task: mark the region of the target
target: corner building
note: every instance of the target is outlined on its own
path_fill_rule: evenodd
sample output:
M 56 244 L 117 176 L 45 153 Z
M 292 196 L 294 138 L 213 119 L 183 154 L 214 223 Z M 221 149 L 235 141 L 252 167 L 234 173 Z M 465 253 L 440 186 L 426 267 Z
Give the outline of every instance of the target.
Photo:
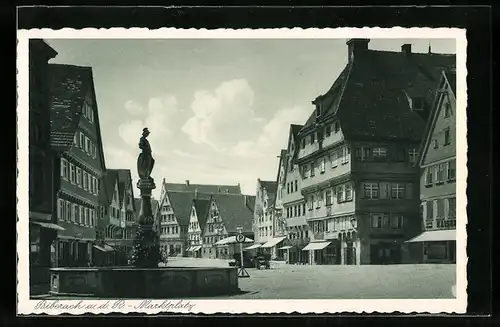
M 300 142 L 296 160 L 301 176 L 301 192 L 305 200 L 305 216 L 308 226 L 310 242 L 305 248 L 309 264 L 385 264 L 406 262 L 410 259 L 404 241 L 418 234 L 421 229 L 419 214 L 419 184 L 418 151 L 442 69 L 455 64 L 455 56 L 429 53 L 412 53 L 410 44 L 403 45 L 400 52 L 377 51 L 368 49 L 369 39 L 352 39 L 347 42 L 348 48 L 348 63 L 330 89 L 312 102 L 316 108 L 298 134 Z

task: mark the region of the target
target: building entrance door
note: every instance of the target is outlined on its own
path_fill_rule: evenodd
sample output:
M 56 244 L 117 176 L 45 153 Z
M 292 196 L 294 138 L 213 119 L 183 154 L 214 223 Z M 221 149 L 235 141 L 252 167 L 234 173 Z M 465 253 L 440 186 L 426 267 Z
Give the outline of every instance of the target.
M 345 249 L 344 250 L 345 261 L 344 262 L 345 265 L 355 265 L 356 263 L 356 249 L 353 245 L 352 243 L 348 243 Z

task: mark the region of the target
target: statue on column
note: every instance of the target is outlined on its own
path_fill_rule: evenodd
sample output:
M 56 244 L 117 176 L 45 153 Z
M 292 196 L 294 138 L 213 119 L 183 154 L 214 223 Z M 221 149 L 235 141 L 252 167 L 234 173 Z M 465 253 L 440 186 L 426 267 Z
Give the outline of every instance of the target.
M 140 138 L 139 147 L 142 151 L 139 155 L 137 165 L 138 174 L 141 179 L 149 179 L 154 166 L 155 161 L 152 156 L 152 152 L 150 144 L 147 138 L 151 132 L 147 129 L 149 128 L 144 128 L 142 133 L 142 137 Z

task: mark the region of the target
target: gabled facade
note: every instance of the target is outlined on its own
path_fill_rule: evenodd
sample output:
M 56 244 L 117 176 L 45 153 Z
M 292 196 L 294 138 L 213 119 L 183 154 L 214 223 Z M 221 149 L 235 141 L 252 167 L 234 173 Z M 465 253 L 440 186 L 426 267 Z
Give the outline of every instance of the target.
M 57 257 L 59 266 L 75 265 L 85 265 L 92 260 L 92 245 L 96 238 L 97 214 L 100 206 L 99 201 L 99 194 L 100 180 L 104 175 L 106 169 L 104 159 L 98 114 L 98 109 L 95 94 L 91 67 L 49 64 L 51 96 L 51 146 L 56 155 L 54 162 L 54 170 L 60 173 L 54 174 L 54 181 L 56 196 L 56 208 L 58 223 L 65 229 L 58 232 L 58 238 Z
M 403 252 L 403 241 L 419 233 L 420 224 L 418 202 L 418 149 L 421 141 L 440 73 L 443 67 L 454 65 L 455 55 L 411 53 L 411 45 L 403 45 L 401 52 L 374 51 L 368 48 L 369 39 L 353 39 L 348 42 L 349 62 L 328 92 L 313 100 L 314 111 L 298 134 L 300 146 L 296 160 L 301 174 L 301 192 L 306 201 L 306 215 L 311 243 L 305 248 L 309 253 L 309 262 L 313 264 L 366 264 L 399 263 L 405 261 L 408 254 Z
M 213 194 L 210 199 L 210 203 L 206 222 L 202 232 L 202 243 L 201 256 L 207 258 L 213 258 L 232 259 L 234 253 L 239 252 L 239 248 L 236 244 L 220 245 L 216 245 L 216 242 L 230 236 L 235 236 L 238 232 L 238 228 L 242 227 L 242 234 L 249 238 L 253 239 L 254 235 L 252 228 L 252 211 L 249 205 L 250 197 L 245 195 Z
M 273 210 L 274 201 L 276 196 L 277 182 L 273 181 L 262 181 L 257 178 L 256 201 L 253 216 L 253 229 L 256 243 L 265 243 L 273 238 L 274 232 Z
M 50 125 L 50 107 L 48 61 L 56 56 L 57 52 L 41 39 L 30 39 L 29 44 L 29 181 L 29 215 L 30 289 L 32 293 L 39 292 L 47 292 L 49 288 L 49 267 L 55 264 L 55 240 L 57 236 L 57 230 L 61 228 L 57 223 L 57 217 L 52 214 L 54 206 L 53 177 L 54 173 L 53 166 L 54 159 L 50 143 L 51 130 Z
M 286 223 L 286 218 L 283 214 L 283 206 L 282 195 L 286 188 L 286 179 L 285 172 L 286 174 L 287 150 L 283 148 L 280 152 L 278 168 L 277 183 L 276 195 L 275 197 L 273 217 L 274 224 L 274 228 L 273 228 L 275 236 L 287 236 Z
M 420 258 L 424 262 L 456 262 L 456 175 L 456 76 L 454 68 L 442 72 L 441 78 L 431 114 L 424 136 L 419 164 L 421 169 L 420 183 L 421 219 L 424 232 L 409 242 L 424 246 L 415 248 L 422 250 Z
M 287 239 L 284 243 L 288 249 L 284 250 L 287 254 L 286 256 L 289 263 L 303 263 L 308 261 L 307 252 L 301 250 L 309 243 L 309 229 L 306 220 L 306 206 L 304 197 L 301 192 L 302 188 L 302 180 L 298 164 L 296 162 L 299 151 L 299 140 L 298 135 L 303 126 L 301 125 L 291 125 L 290 128 L 287 148 L 284 162 L 286 168 L 283 173 L 283 181 L 284 185 L 281 192 L 281 196 L 283 205 L 283 215 L 285 218 L 287 233 Z
M 188 233 L 187 237 L 188 241 L 188 247 L 187 252 L 193 257 L 201 257 L 202 231 L 204 227 L 208 216 L 210 205 L 210 200 L 194 199 L 192 202 L 191 211 L 189 220 Z

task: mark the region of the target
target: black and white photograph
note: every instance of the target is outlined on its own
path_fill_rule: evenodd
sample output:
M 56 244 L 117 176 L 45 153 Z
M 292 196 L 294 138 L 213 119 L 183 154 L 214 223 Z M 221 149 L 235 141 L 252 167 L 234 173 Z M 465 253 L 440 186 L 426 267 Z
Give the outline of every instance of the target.
M 466 182 L 467 174 L 465 32 L 457 29 L 414 29 L 314 30 L 300 30 L 280 36 L 279 30 L 258 30 L 254 32 L 178 30 L 155 31 L 99 30 L 24 31 L 19 34 L 18 87 L 19 188 L 18 193 L 18 291 L 24 312 L 68 313 L 101 312 L 163 312 L 174 310 L 197 312 L 315 312 L 298 299 L 311 301 L 319 312 L 363 311 L 458 312 L 466 307 Z M 224 300 L 224 309 L 210 300 Z

